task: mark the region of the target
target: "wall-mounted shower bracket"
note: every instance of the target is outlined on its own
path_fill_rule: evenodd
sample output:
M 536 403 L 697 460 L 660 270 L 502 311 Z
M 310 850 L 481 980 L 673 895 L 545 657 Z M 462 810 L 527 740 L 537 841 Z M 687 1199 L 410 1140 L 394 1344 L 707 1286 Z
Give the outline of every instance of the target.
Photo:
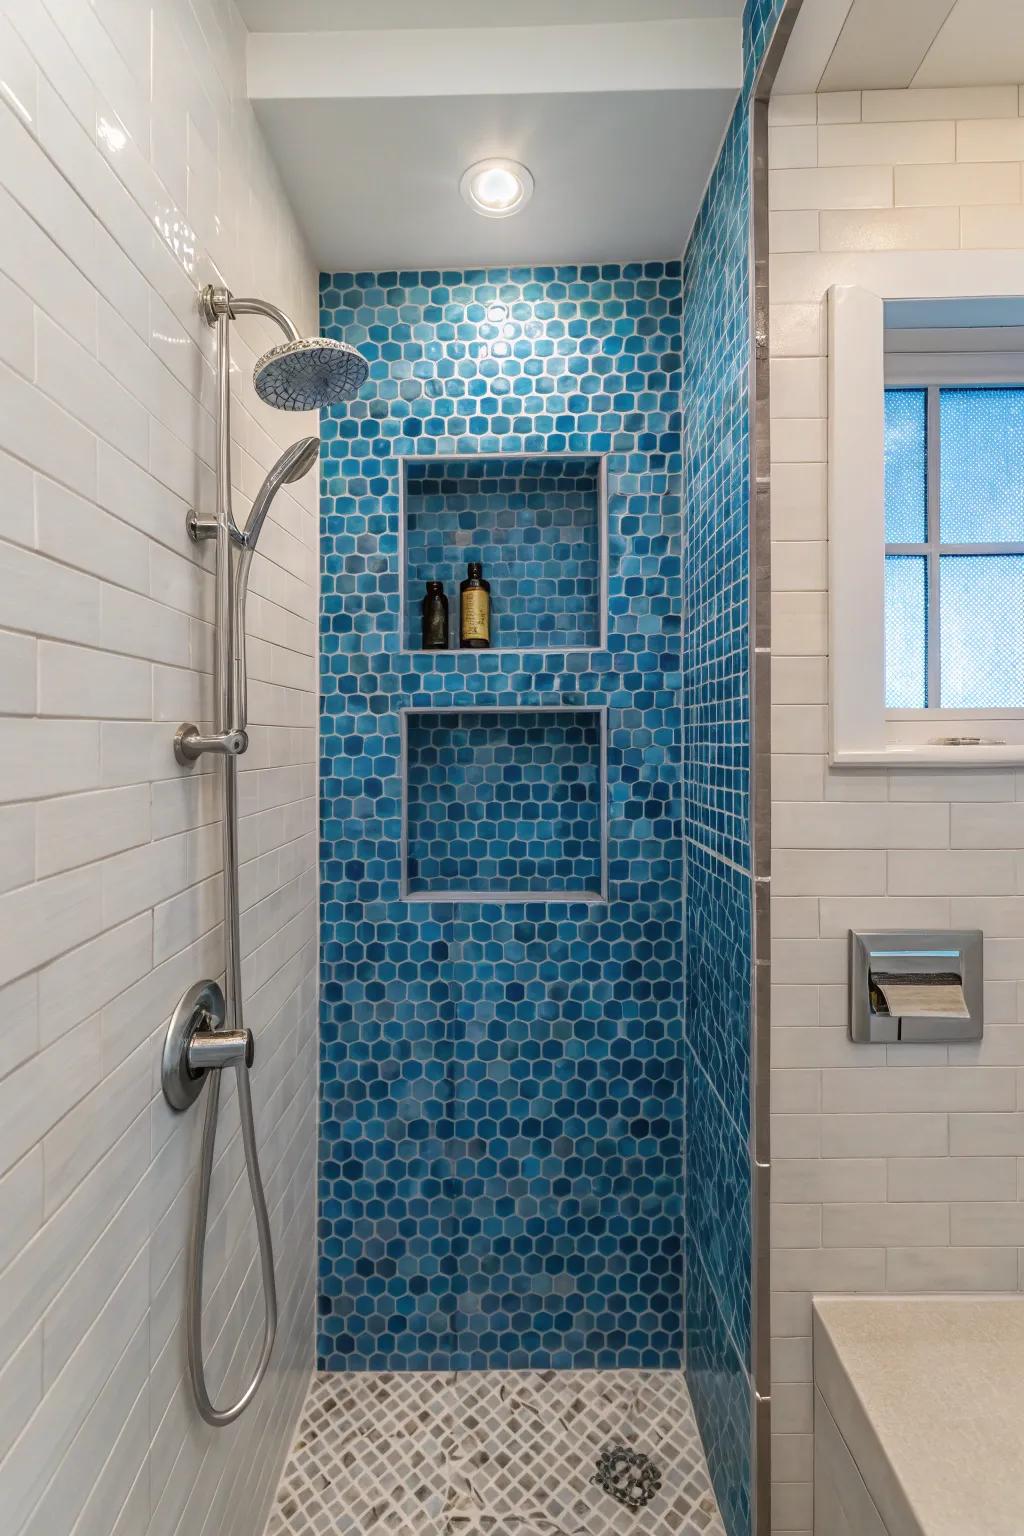
M 208 1070 L 218 1070 L 244 1062 L 246 1067 L 251 1067 L 254 1055 L 253 1035 L 248 1029 L 224 1031 L 225 1001 L 223 992 L 217 981 L 203 980 L 189 988 L 177 1005 L 166 1033 L 161 1066 L 161 1078 L 164 1095 L 169 1105 L 178 1112 L 187 1109 L 201 1093 Z
M 185 520 L 186 532 L 191 542 L 195 543 L 215 539 L 217 535 L 218 525 L 217 519 L 213 517 L 202 517 L 193 510 L 189 510 L 186 514 Z
M 186 529 L 189 539 L 194 543 L 198 543 L 216 538 L 218 529 L 218 521 L 215 517 L 203 516 L 190 509 L 186 514 L 185 521 Z
M 185 517 L 186 531 L 191 542 L 198 543 L 216 539 L 219 526 L 217 517 L 201 515 L 190 508 Z M 229 527 L 229 533 L 235 544 L 244 547 L 248 544 L 245 533 L 237 527 L 232 516 Z
M 196 725 L 184 722 L 175 734 L 174 743 L 174 752 L 177 762 L 183 766 L 191 765 L 204 755 L 209 753 L 236 759 L 248 749 L 248 735 L 244 729 L 208 734 L 201 733 Z
M 199 298 L 200 310 L 207 322 L 211 326 L 215 324 L 219 316 L 223 315 L 232 316 L 231 294 L 227 288 L 219 285 L 205 285 L 200 292 Z

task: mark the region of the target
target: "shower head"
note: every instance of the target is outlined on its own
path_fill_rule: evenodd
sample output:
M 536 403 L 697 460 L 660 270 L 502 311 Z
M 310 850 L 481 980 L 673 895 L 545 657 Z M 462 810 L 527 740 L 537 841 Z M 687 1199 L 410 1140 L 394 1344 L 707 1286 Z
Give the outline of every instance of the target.
M 339 340 L 328 338 L 308 338 L 283 343 L 269 350 L 258 361 L 254 370 L 254 384 L 259 397 L 276 408 L 287 410 L 310 410 L 352 400 L 368 375 L 368 364 L 354 347 Z
M 320 437 L 310 436 L 296 442 L 280 456 L 274 470 L 280 467 L 282 483 L 291 483 L 305 475 L 318 459 L 320 448 Z
M 249 550 L 254 549 L 271 503 L 282 485 L 289 484 L 305 475 L 319 457 L 320 439 L 314 436 L 301 439 L 284 450 L 266 476 L 253 504 L 243 532 L 243 543 Z

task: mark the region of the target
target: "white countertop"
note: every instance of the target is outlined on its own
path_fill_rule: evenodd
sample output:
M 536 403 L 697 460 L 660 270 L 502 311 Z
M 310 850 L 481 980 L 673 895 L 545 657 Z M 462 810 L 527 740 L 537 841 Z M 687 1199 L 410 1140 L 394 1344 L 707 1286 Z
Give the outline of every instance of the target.
M 814 1303 L 814 1380 L 830 1409 L 891 1536 L 1021 1536 L 1024 1531 L 1024 1297 L 877 1297 L 817 1298 Z

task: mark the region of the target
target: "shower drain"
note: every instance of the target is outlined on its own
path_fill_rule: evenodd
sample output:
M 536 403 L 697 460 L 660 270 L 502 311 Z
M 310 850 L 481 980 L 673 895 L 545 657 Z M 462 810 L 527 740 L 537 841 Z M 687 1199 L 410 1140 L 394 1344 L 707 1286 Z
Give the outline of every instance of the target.
M 598 1457 L 595 1476 L 590 1480 L 633 1512 L 638 1511 L 651 1501 L 661 1486 L 661 1472 L 645 1453 L 637 1452 L 626 1446 L 611 1446 L 604 1449 Z

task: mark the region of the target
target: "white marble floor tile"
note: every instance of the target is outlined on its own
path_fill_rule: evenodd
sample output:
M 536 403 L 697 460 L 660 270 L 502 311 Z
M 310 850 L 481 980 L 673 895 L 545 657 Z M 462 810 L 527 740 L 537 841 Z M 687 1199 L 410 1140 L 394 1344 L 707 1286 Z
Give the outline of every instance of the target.
M 682 1372 L 624 1371 L 530 1371 L 370 1373 L 327 1373 L 314 1375 L 296 1439 L 266 1528 L 269 1536 L 500 1536 L 725 1536 Z M 593 1482 L 599 1452 L 614 1444 L 646 1454 L 659 1470 L 662 1484 L 647 1506 L 634 1513 Z

